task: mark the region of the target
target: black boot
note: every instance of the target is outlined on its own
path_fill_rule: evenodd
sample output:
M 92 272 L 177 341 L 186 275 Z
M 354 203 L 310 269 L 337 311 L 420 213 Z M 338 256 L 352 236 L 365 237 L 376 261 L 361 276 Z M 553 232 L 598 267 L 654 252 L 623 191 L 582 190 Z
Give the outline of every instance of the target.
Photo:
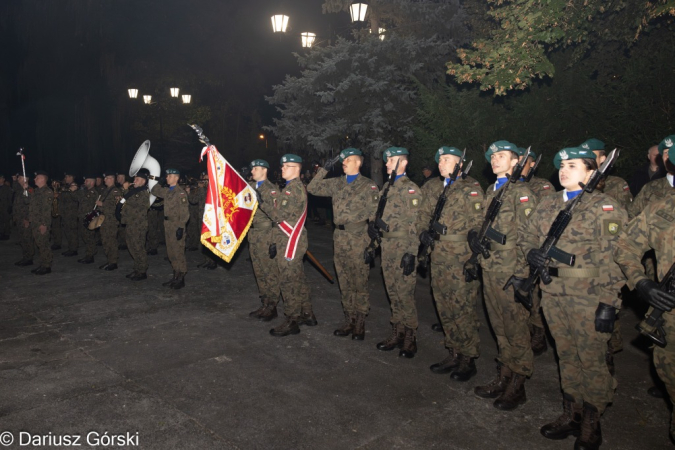
M 15 263 L 16 266 L 20 266 L 21 267 L 33 265 L 33 260 L 31 259 L 27 259 L 23 258 Z
M 117 270 L 118 269 L 118 265 L 115 263 L 111 264 L 107 264 L 104 270 L 109 271 Z
M 166 282 L 162 283 L 162 286 L 171 286 L 176 282 L 177 278 L 177 271 L 173 271 L 173 274 L 172 279 Z
M 549 439 L 556 440 L 564 439 L 571 435 L 578 437 L 580 435 L 583 409 L 581 404 L 575 403 L 574 399 L 570 394 L 563 393 L 563 414 L 554 421 L 541 427 L 540 431 L 543 436 Z
M 581 432 L 579 436 L 575 441 L 574 450 L 595 450 L 599 449 L 602 442 L 602 437 L 600 423 L 600 414 L 597 407 L 586 402 L 583 402 L 583 417 L 581 425 Z
M 169 285 L 171 288 L 177 290 L 182 288 L 185 286 L 184 279 L 186 273 L 178 272 L 176 276 L 176 279 L 174 283 Z
M 133 272 L 126 275 L 127 276 L 125 277 L 130 279 L 137 275 L 138 272 L 134 270 Z
M 42 269 L 42 266 L 39 266 L 31 270 L 32 271 L 30 272 L 35 274 L 38 270 Z
M 451 348 L 447 350 L 449 351 L 449 355 L 443 360 L 430 366 L 431 371 L 437 374 L 446 374 L 452 372 L 459 364 L 458 354 L 453 351 L 455 350 Z
M 51 268 L 47 267 L 40 267 L 37 271 L 33 272 L 37 275 L 43 275 L 51 273 Z
M 457 381 L 463 382 L 467 381 L 477 374 L 477 370 L 475 365 L 474 358 L 459 353 L 459 364 L 455 370 L 450 374 L 451 378 Z
M 386 351 L 390 351 L 397 347 L 401 348 L 404 338 L 404 326 L 401 324 L 392 324 L 392 332 L 388 338 L 381 342 L 376 345 L 378 350 Z
M 266 297 L 261 297 L 261 305 L 255 310 L 249 313 L 249 317 L 254 318 L 259 318 L 261 314 L 267 305 L 269 301 Z
M 68 257 L 77 256 L 78 254 L 79 253 L 75 250 L 69 250 L 67 251 L 62 253 L 63 256 Z
M 493 381 L 486 385 L 482 386 L 477 386 L 474 390 L 475 395 L 484 398 L 497 398 L 505 391 L 506 387 L 513 373 L 508 367 L 500 363 L 497 367 L 497 376 Z
M 510 411 L 525 403 L 527 399 L 524 387 L 524 384 L 527 378 L 526 376 L 514 372 L 507 385 L 505 390 L 500 397 L 495 400 L 494 404 L 495 408 L 506 411 Z
M 85 256 L 85 258 L 80 259 L 76 262 L 80 263 L 85 264 L 90 264 L 94 263 L 94 257 L 92 256 Z
M 538 356 L 545 352 L 547 348 L 546 336 L 544 328 L 532 325 L 531 346 L 534 356 Z
M 278 337 L 282 337 L 293 334 L 300 334 L 300 329 L 297 322 L 298 318 L 294 317 L 287 317 L 285 322 L 278 326 L 270 330 L 270 335 Z
M 416 337 L 416 330 L 411 328 L 405 327 L 404 341 L 401 349 L 399 353 L 399 357 L 413 358 L 417 352 Z
M 343 325 L 339 328 L 333 331 L 334 336 L 343 337 L 347 337 L 353 332 L 354 328 L 355 316 L 345 311 L 344 313 L 345 321 Z
M 258 318 L 261 321 L 268 322 L 274 319 L 278 316 L 276 305 L 272 300 L 268 301 L 268 302 Z
M 301 315 L 298 319 L 298 325 L 315 326 L 319 323 L 318 322 L 310 306 L 310 308 L 311 309 L 302 311 Z
M 365 337 L 365 321 L 366 315 L 361 313 L 356 313 L 354 324 L 354 327 L 352 335 L 352 340 L 359 340 L 363 341 Z
M 130 279 L 133 281 L 139 281 L 147 279 L 147 273 L 145 272 L 139 273 L 141 272 L 136 272 Z

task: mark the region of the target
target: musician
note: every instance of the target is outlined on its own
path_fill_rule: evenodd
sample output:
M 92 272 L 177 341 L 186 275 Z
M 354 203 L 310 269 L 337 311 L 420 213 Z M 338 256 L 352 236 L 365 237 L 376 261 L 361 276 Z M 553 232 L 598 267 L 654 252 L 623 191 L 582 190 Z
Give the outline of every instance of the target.
M 51 250 L 60 250 L 63 237 L 62 230 L 62 217 L 60 211 L 61 202 L 59 197 L 62 189 L 62 182 L 57 180 L 52 180 L 51 187 L 53 194 L 51 218 Z
M 10 221 L 12 205 L 12 200 L 13 192 L 11 187 L 5 184 L 5 176 L 0 173 L 0 240 L 7 240 L 9 239 L 11 224 L 10 226 Z
M 13 211 L 13 219 L 16 227 L 19 233 L 19 238 L 22 251 L 22 258 L 14 264 L 22 267 L 33 265 L 33 260 L 35 248 L 29 221 L 29 206 L 33 191 L 29 184 L 31 178 L 17 175 L 12 187 L 14 192 Z
M 58 195 L 59 209 L 61 217 L 61 224 L 67 243 L 67 250 L 61 254 L 66 257 L 76 256 L 78 254 L 79 238 L 81 223 L 81 219 L 78 215 L 78 202 L 75 196 L 67 194 L 74 188 L 76 191 L 78 187 L 75 182 L 75 178 L 72 171 L 66 171 L 64 178 L 64 183 Z
M 119 222 L 114 216 L 116 206 L 123 194 L 121 189 L 115 185 L 115 174 L 112 172 L 105 172 L 103 176 L 104 183 L 106 188 L 103 193 L 101 199 L 95 203 L 105 218 L 100 228 L 101 237 L 105 254 L 107 258 L 107 263 L 98 268 L 108 271 L 116 270 L 118 268 L 117 264 L 118 260 L 118 250 L 117 235 L 119 226 Z
M 162 285 L 175 289 L 180 289 L 185 286 L 184 279 L 187 272 L 187 265 L 185 256 L 186 224 L 189 219 L 189 206 L 187 193 L 178 184 L 180 173 L 178 169 L 168 168 L 166 172 L 166 180 L 167 186 L 162 186 L 158 183 L 152 188 L 151 193 L 156 196 L 164 198 L 164 216 L 165 236 L 168 256 L 173 269 L 173 278 Z
M 119 171 L 116 175 L 116 179 L 115 183 L 118 188 L 122 190 L 122 195 L 126 194 L 129 186 L 133 186 L 133 183 L 129 182 L 129 181 L 125 173 Z M 127 250 L 126 237 L 126 226 L 122 224 L 122 225 L 118 227 L 118 237 L 117 235 L 118 249 L 121 250 Z
M 85 257 L 78 260 L 79 263 L 86 264 L 90 264 L 94 263 L 94 256 L 96 252 L 96 235 L 94 230 L 89 230 L 84 224 L 84 219 L 96 206 L 96 202 L 99 198 L 99 194 L 95 187 L 96 174 L 89 174 L 84 177 L 84 189 L 77 190 L 77 186 L 71 184 L 70 193 L 79 203 L 78 212 L 78 219 L 80 231 L 82 232 L 82 237 L 85 243 L 86 251 Z
M 124 198 L 119 201 L 116 207 L 116 216 L 126 228 L 125 236 L 126 240 L 126 245 L 134 261 L 134 268 L 133 272 L 125 276 L 133 281 L 139 281 L 147 279 L 147 254 L 145 248 L 146 236 L 148 232 L 148 217 L 147 212 L 150 205 L 149 200 L 149 193 L 147 189 L 147 182 L 150 174 L 148 170 L 143 168 L 139 170 L 134 179 L 133 185 L 128 185 L 128 182 L 124 187 L 129 190 L 124 194 Z
M 47 186 L 48 174 L 43 171 L 36 171 L 35 182 L 36 188 L 30 202 L 29 209 L 29 223 L 32 234 L 39 256 L 39 266 L 31 272 L 37 275 L 42 275 L 51 273 L 51 267 L 53 256 L 49 243 L 52 214 L 53 191 Z

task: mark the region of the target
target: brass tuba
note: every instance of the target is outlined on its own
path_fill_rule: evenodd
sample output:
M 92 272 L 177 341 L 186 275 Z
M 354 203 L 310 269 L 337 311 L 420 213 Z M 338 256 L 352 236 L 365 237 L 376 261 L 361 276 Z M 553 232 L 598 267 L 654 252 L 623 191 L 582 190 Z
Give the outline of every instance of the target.
M 60 182 L 53 180 L 52 183 L 53 194 L 51 215 L 53 218 L 57 218 L 60 216 L 59 207 L 59 196 L 62 190 Z
M 161 173 L 160 165 L 156 159 L 148 154 L 149 153 L 151 142 L 147 139 L 138 149 L 133 159 L 129 170 L 129 174 L 131 177 L 135 177 L 139 170 L 143 168 L 147 169 L 150 173 L 148 184 L 148 189 L 151 190 L 157 183 L 160 177 Z M 156 198 L 152 193 L 149 198 L 151 207 Z

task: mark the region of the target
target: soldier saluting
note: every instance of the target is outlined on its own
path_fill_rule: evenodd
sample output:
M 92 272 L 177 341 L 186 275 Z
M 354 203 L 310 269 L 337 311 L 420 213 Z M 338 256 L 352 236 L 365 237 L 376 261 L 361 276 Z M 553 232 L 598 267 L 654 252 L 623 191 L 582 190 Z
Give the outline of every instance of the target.
M 125 276 L 133 281 L 139 281 L 147 279 L 147 271 L 148 267 L 147 254 L 145 248 L 146 236 L 148 232 L 148 223 L 149 193 L 147 187 L 147 182 L 150 174 L 147 169 L 143 168 L 138 171 L 135 177 L 133 186 L 130 186 L 125 180 L 124 187 L 126 192 L 123 199 L 120 200 L 116 207 L 116 217 L 120 220 L 121 224 L 126 225 L 126 230 L 125 235 L 126 245 L 134 261 L 134 265 L 133 272 Z

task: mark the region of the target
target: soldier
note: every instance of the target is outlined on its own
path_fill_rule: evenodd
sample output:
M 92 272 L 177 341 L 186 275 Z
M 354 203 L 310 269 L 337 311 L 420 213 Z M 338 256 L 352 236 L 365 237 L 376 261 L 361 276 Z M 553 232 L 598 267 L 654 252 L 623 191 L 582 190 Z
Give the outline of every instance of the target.
M 544 328 L 542 313 L 540 307 L 541 293 L 537 285 L 532 297 L 532 307 L 529 314 L 528 327 L 530 331 L 531 339 L 531 345 L 534 356 L 538 356 L 547 350 L 546 336 Z M 527 177 L 533 169 L 536 163 L 537 155 L 531 151 L 527 162 L 522 171 L 521 181 L 527 181 L 529 187 L 535 195 L 538 201 L 547 196 L 555 194 L 555 190 L 549 181 L 535 176 Z M 518 149 L 523 155 L 526 151 L 523 147 Z
M 18 266 L 26 266 L 33 265 L 33 258 L 35 251 L 35 245 L 33 238 L 29 220 L 29 209 L 30 201 L 33 195 L 33 190 L 29 185 L 30 178 L 18 174 L 13 184 L 14 197 L 13 208 L 13 219 L 16 227 L 19 233 L 19 239 L 22 250 L 22 258 L 14 264 Z
M 286 319 L 284 323 L 270 330 L 271 335 L 281 337 L 300 332 L 299 325 L 316 326 L 317 321 L 312 309 L 309 286 L 305 277 L 302 260 L 308 246 L 307 233 L 304 225 L 307 213 L 307 194 L 305 188 L 300 179 L 300 175 L 302 164 L 302 158 L 294 154 L 286 154 L 280 160 L 282 177 L 286 182 L 279 195 L 277 202 L 259 203 L 259 208 L 278 224 L 273 233 L 273 243 L 269 250 L 269 257 L 275 260 L 279 273 L 279 286 L 284 302 L 284 312 Z
M 150 174 L 147 169 L 140 169 L 136 175 L 132 187 L 125 181 L 123 187 L 126 192 L 121 200 L 117 203 L 115 215 L 118 221 L 127 226 L 127 230 L 125 234 L 126 241 L 126 245 L 134 262 L 134 267 L 133 272 L 125 276 L 133 281 L 139 281 L 147 279 L 147 254 L 145 249 L 146 235 L 148 232 L 148 226 L 147 213 L 149 206 L 149 193 L 147 189 L 147 181 Z
M 667 172 L 666 177 L 656 179 L 647 183 L 638 194 L 628 208 L 628 214 L 631 219 L 637 216 L 646 206 L 652 202 L 658 201 L 672 194 L 675 175 L 675 166 L 669 161 L 669 151 L 675 141 L 675 135 L 670 135 L 662 140 L 658 147 L 658 151 L 662 158 Z
M 78 202 L 78 219 L 80 230 L 82 233 L 82 237 L 85 243 L 86 251 L 85 257 L 78 260 L 78 263 L 89 264 L 94 263 L 94 256 L 96 252 L 96 236 L 94 231 L 89 229 L 83 225 L 84 218 L 93 210 L 100 195 L 95 188 L 96 175 L 91 174 L 84 177 L 84 189 L 77 190 L 77 186 L 71 186 L 70 193 Z
M 53 179 L 51 187 L 53 193 L 51 217 L 51 250 L 60 250 L 63 238 L 62 227 L 62 216 L 60 212 L 61 201 L 59 197 L 62 189 L 62 182 Z
M 97 192 L 101 195 L 103 195 L 106 189 L 106 187 L 104 183 L 103 182 L 103 177 L 99 176 L 96 176 L 95 181 L 95 188 Z
M 365 340 L 365 319 L 370 309 L 368 287 L 369 265 L 363 263 L 363 251 L 370 242 L 367 231 L 367 222 L 374 219 L 379 199 L 379 189 L 372 180 L 360 174 L 364 158 L 360 150 L 353 148 L 346 148 L 334 159 L 329 161 L 319 169 L 307 188 L 308 192 L 316 196 L 332 197 L 333 215 L 336 226 L 333 237 L 334 247 L 334 262 L 340 287 L 345 321 L 342 326 L 334 331 L 334 335 L 344 337 L 351 335 L 353 340 Z M 342 162 L 344 177 L 324 179 L 338 159 Z
M 147 239 L 147 254 L 153 256 L 158 254 L 157 249 L 159 245 L 161 237 L 164 235 L 164 229 L 163 225 L 164 219 L 164 204 L 162 198 L 156 198 L 155 200 L 148 210 L 147 215 L 148 228 Z
M 122 225 L 118 227 L 118 234 L 117 238 L 118 244 L 118 250 L 127 250 L 126 237 L 126 225 Z M 123 195 L 127 193 L 126 188 L 123 186 L 128 186 L 132 184 L 127 180 L 127 176 L 121 172 L 116 173 L 116 186 L 121 189 Z
M 261 306 L 248 316 L 267 322 L 277 317 L 277 305 L 281 291 L 279 283 L 279 269 L 275 260 L 270 259 L 269 248 L 274 242 L 274 233 L 275 223 L 261 210 L 255 213 L 248 235 L 249 252 L 261 299 Z M 250 184 L 257 190 L 257 194 L 263 203 L 275 206 L 279 200 L 280 195 L 278 187 L 270 182 L 267 178 L 269 163 L 261 159 L 255 159 L 250 164 L 250 169 L 253 180 Z
M 152 188 L 151 193 L 156 196 L 164 198 L 164 219 L 165 235 L 168 257 L 173 268 L 173 278 L 167 282 L 163 283 L 163 286 L 168 286 L 174 289 L 181 289 L 184 285 L 184 278 L 187 271 L 187 265 L 185 255 L 185 230 L 186 224 L 189 219 L 188 200 L 186 192 L 177 184 L 180 177 L 180 172 L 176 169 L 166 169 L 166 181 L 168 186 L 164 187 L 157 184 Z
M 418 320 L 415 302 L 416 268 L 416 255 L 419 245 L 419 235 L 424 228 L 423 219 L 419 213 L 425 197 L 418 186 L 407 177 L 406 172 L 409 153 L 407 149 L 400 147 L 389 147 L 383 155 L 388 174 L 395 177 L 395 181 L 389 190 L 387 203 L 382 216 L 382 221 L 389 226 L 389 231 L 382 234 L 381 249 L 381 267 L 391 306 L 391 335 L 376 345 L 379 350 L 390 351 L 397 347 L 401 349 L 398 355 L 413 359 L 417 351 L 416 338 Z M 370 240 L 378 238 L 380 232 L 372 221 L 367 229 Z
M 672 188 L 670 194 L 649 203 L 638 216 L 631 221 L 620 236 L 614 251 L 614 258 L 628 278 L 628 287 L 637 289 L 640 296 L 652 306 L 663 311 L 663 330 L 667 337 L 665 347 L 653 346 L 653 360 L 657 373 L 666 386 L 671 402 L 675 400 L 675 345 L 673 341 L 675 334 L 675 296 L 661 290 L 655 281 L 647 277 L 642 269 L 641 260 L 644 253 L 651 248 L 655 251 L 658 271 L 658 279 L 662 280 L 675 261 L 675 220 L 671 214 L 675 209 L 675 197 Z M 675 441 L 675 411 L 671 414 L 670 436 Z M 668 162 L 675 165 L 675 155 L 668 157 Z M 669 137 L 672 141 L 675 135 Z
M 525 183 L 520 182 L 509 186 L 504 196 L 502 208 L 493 224 L 493 229 L 507 236 L 505 245 L 491 241 L 491 256 L 486 260 L 482 255 L 484 251 L 478 237 L 478 229 L 472 229 L 469 233 L 468 238 L 472 251 L 481 255 L 479 260 L 483 275 L 483 292 L 490 322 L 497 339 L 499 351 L 497 377 L 487 385 L 477 386 L 473 392 L 478 396 L 484 398 L 496 398 L 494 405 L 498 409 L 510 411 L 527 401 L 524 384 L 533 372 L 533 358 L 528 327 L 529 313 L 524 306 L 514 301 L 513 295 L 503 289 L 511 274 L 525 274 L 525 261 L 516 246 L 518 226 L 525 222 L 537 203 L 534 194 Z M 497 177 L 496 183 L 488 187 L 483 207 L 487 208 L 500 189 L 507 183 L 508 177 L 518 162 L 521 155 L 515 144 L 503 140 L 492 143 L 484 156 L 491 163 L 492 171 Z
M 78 220 L 78 201 L 76 196 L 70 194 L 71 188 L 77 190 L 78 186 L 74 181 L 74 175 L 70 172 L 65 172 L 64 181 L 59 197 L 59 210 L 62 218 L 61 225 L 69 248 L 61 254 L 66 257 L 76 256 L 78 254 L 79 238 L 80 229 L 82 228 L 80 220 Z
M 565 208 L 565 203 L 583 192 L 580 183 L 587 183 L 591 175 L 598 167 L 594 156 L 581 147 L 564 149 L 557 153 L 554 160 L 564 192 L 544 198 L 527 222 L 521 225 L 519 231 L 519 247 L 527 256 L 527 261 L 533 269 L 547 268 L 552 280 L 549 285 L 542 284 L 542 305 L 549 328 L 556 344 L 563 395 L 563 414 L 554 421 L 543 426 L 540 431 L 548 439 L 563 439 L 571 435 L 577 436 L 574 449 L 598 449 L 602 441 L 599 419 L 607 404 L 611 403 L 616 383 L 606 365 L 604 355 L 620 302 L 616 294 L 625 281 L 619 268 L 613 261 L 612 252 L 620 232 L 627 222 L 627 215 L 617 200 L 597 190 L 587 194 L 574 210 L 573 218 L 556 245 L 560 250 L 576 256 L 575 268 L 569 268 L 554 260 L 549 261 L 546 255 L 539 249 L 559 211 Z
M 0 173 L 0 240 L 8 240 L 9 238 L 11 225 L 10 224 L 13 192 L 11 187 L 5 184 L 5 176 Z
M 116 270 L 118 267 L 118 249 L 117 236 L 119 223 L 115 215 L 116 206 L 123 194 L 121 189 L 115 186 L 115 175 L 111 172 L 107 172 L 103 174 L 106 189 L 102 195 L 101 199 L 95 203 L 101 211 L 105 218 L 100 228 L 100 231 L 104 249 L 107 259 L 107 263 L 98 268 L 108 271 Z
M 29 210 L 29 219 L 32 235 L 39 254 L 39 267 L 31 271 L 37 275 L 42 275 L 51 273 L 51 265 L 53 257 L 49 242 L 53 195 L 52 190 L 46 186 L 48 179 L 48 174 L 43 171 L 36 172 L 35 182 L 36 188 L 30 201 Z
M 438 178 L 428 181 L 422 188 L 425 199 L 422 217 L 428 223 L 431 219 L 438 200 L 448 184 L 453 183 L 448 189 L 445 205 L 438 222 L 447 228 L 447 234 L 442 235 L 425 229 L 420 236 L 420 241 L 431 249 L 431 281 L 436 307 L 445 335 L 445 345 L 450 355 L 442 361 L 431 366 L 430 371 L 439 374 L 451 373 L 451 378 L 460 381 L 469 381 L 477 372 L 474 360 L 480 356 L 480 341 L 478 331 L 478 319 L 475 311 L 479 281 L 466 282 L 463 273 L 463 263 L 470 257 L 471 253 L 466 237 L 469 230 L 479 227 L 482 221 L 482 204 L 484 196 L 482 189 L 477 189 L 471 181 L 462 180 L 461 175 L 453 182 L 450 177 L 458 165 L 463 163 L 461 159 L 463 152 L 455 147 L 444 146 L 438 149 L 435 156 L 442 179 Z

